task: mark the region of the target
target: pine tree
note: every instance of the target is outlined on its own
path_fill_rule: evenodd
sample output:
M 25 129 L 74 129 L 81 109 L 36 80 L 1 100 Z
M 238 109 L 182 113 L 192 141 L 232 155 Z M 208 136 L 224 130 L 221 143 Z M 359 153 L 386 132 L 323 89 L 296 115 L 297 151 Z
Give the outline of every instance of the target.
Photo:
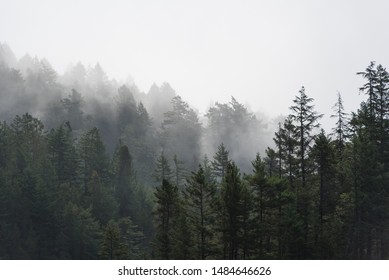
M 308 162 L 307 158 L 313 137 L 313 130 L 319 126 L 318 121 L 322 116 L 314 111 L 314 107 L 311 103 L 313 102 L 313 98 L 308 97 L 305 92 L 305 88 L 302 87 L 298 95 L 293 101 L 294 105 L 289 108 L 292 110 L 291 118 L 295 124 L 296 139 L 298 139 L 298 146 L 297 155 L 299 159 L 298 164 L 301 176 L 301 189 L 297 189 L 297 204 L 304 221 L 304 237 L 306 242 L 308 242 L 309 223 L 308 219 L 309 215 L 309 201 L 310 203 L 309 191 L 307 188 Z
M 126 145 L 124 145 L 119 148 L 119 158 L 117 179 L 117 183 L 115 193 L 116 198 L 119 204 L 119 217 L 133 217 L 135 213 L 135 209 L 134 186 L 132 170 L 132 161 L 131 156 Z
M 340 191 L 345 191 L 345 183 L 344 152 L 346 145 L 346 141 L 348 137 L 349 129 L 347 117 L 347 113 L 345 113 L 342 98 L 340 93 L 338 91 L 338 99 L 336 103 L 333 107 L 335 114 L 330 116 L 337 119 L 336 126 L 333 130 L 333 132 L 336 136 L 336 141 L 335 139 L 337 154 L 336 152 L 337 160 L 337 167 L 336 171 L 338 180 L 340 185 Z
M 100 233 L 98 224 L 92 216 L 89 209 L 84 209 L 70 202 L 65 207 L 61 217 L 60 230 L 57 241 L 59 249 L 59 259 L 73 259 L 77 260 L 82 259 L 91 259 L 96 258 L 98 252 Z
M 187 181 L 185 190 L 186 204 L 190 223 L 193 227 L 196 243 L 196 258 L 201 259 L 206 259 L 211 254 L 212 250 L 211 239 L 212 241 L 212 225 L 214 221 L 214 202 L 216 189 L 215 184 L 211 181 L 207 180 L 205 172 L 202 166 L 200 164 L 197 172 L 192 172 L 192 176 Z
M 48 155 L 53 165 L 57 175 L 58 185 L 65 183 L 75 183 L 77 180 L 77 170 L 78 162 L 77 157 L 76 150 L 74 146 L 74 141 L 71 127 L 68 122 L 62 124 L 57 128 L 51 130 L 48 136 Z
M 161 141 L 161 145 L 167 156 L 171 158 L 175 153 L 183 161 L 187 168 L 191 169 L 196 167 L 199 156 L 200 148 L 201 124 L 200 124 L 197 113 L 192 109 L 189 106 L 186 102 L 184 102 L 180 96 L 175 96 L 171 101 L 173 109 L 165 113 L 163 122 L 161 126 L 161 133 L 160 137 Z
M 326 227 L 331 226 L 328 222 L 335 210 L 339 194 L 339 190 L 336 186 L 336 183 L 334 175 L 336 173 L 335 166 L 335 152 L 331 143 L 331 139 L 326 136 L 323 129 L 320 134 L 316 137 L 312 152 L 313 157 L 319 177 L 319 190 L 318 215 L 319 219 L 318 224 L 318 228 L 319 256 L 321 259 L 328 258 L 332 255 L 331 251 L 334 249 L 332 244 L 328 241 L 330 236 L 326 236 Z
M 96 172 L 103 181 L 103 182 L 107 183 L 109 179 L 108 170 L 108 160 L 107 156 L 105 152 L 105 147 L 100 137 L 99 129 L 93 128 L 82 135 L 78 143 L 78 152 L 80 159 L 80 173 L 83 178 L 84 190 L 84 194 L 87 195 L 91 192 L 88 189 L 88 183 L 90 179 L 93 172 Z
M 101 227 L 105 226 L 112 218 L 117 216 L 118 204 L 115 199 L 113 190 L 104 185 L 97 172 L 93 171 L 90 179 L 88 184 L 88 188 L 91 193 L 91 201 L 90 205 L 92 214 L 100 223 Z
M 222 207 L 222 229 L 224 234 L 223 237 L 224 257 L 228 259 L 237 259 L 240 257 L 239 253 L 242 246 L 241 236 L 242 224 L 242 184 L 240 174 L 237 166 L 233 163 L 228 163 L 224 180 L 223 180 L 221 193 Z
M 221 181 L 223 181 L 226 174 L 227 167 L 228 165 L 231 161 L 229 158 L 229 152 L 225 147 L 223 143 L 222 143 L 218 146 L 218 150 L 214 156 L 212 163 L 211 161 L 211 166 L 213 175 Z
M 119 260 L 128 259 L 129 255 L 128 249 L 124 243 L 121 239 L 121 234 L 119 226 L 114 220 L 110 220 L 105 228 L 105 229 L 101 245 L 99 254 L 101 259 Z
M 160 156 L 157 158 L 155 171 L 154 173 L 154 177 L 157 182 L 162 182 L 162 180 L 171 180 L 173 176 L 172 170 L 171 170 L 168 159 L 165 156 L 163 151 L 162 151 Z
M 139 228 L 130 218 L 126 217 L 127 218 L 122 218 L 118 220 L 118 226 L 120 230 L 121 241 L 121 245 L 123 246 L 126 253 L 128 259 L 140 259 L 144 258 L 145 253 L 142 247 L 142 243 L 144 239 L 144 234 Z
M 172 185 L 167 179 L 163 179 L 161 185 L 155 189 L 156 207 L 154 213 L 154 215 L 157 227 L 156 229 L 155 252 L 157 258 L 162 259 L 170 259 L 174 258 L 173 253 L 174 241 L 172 236 L 173 232 L 173 226 L 174 220 L 178 218 L 179 214 L 179 196 L 177 187 Z
M 182 190 L 184 186 L 185 182 L 185 179 L 187 171 L 184 166 L 182 161 L 179 160 L 176 154 L 173 156 L 174 172 L 174 179 L 175 183 L 179 190 Z
M 253 170 L 253 174 L 250 179 L 250 183 L 254 186 L 256 197 L 256 215 L 258 223 L 257 224 L 257 234 L 259 255 L 260 259 L 264 257 L 264 239 L 266 236 L 266 226 L 264 222 L 265 210 L 266 205 L 265 204 L 266 199 L 267 201 L 266 192 L 267 182 L 266 178 L 265 169 L 265 165 L 260 156 L 258 152 L 254 161 L 252 161 Z

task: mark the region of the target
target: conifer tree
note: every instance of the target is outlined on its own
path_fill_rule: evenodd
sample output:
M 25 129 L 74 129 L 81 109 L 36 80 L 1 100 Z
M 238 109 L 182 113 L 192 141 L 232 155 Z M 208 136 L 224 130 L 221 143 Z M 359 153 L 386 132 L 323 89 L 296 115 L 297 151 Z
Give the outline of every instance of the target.
M 132 168 L 132 161 L 131 156 L 126 145 L 122 145 L 119 150 L 119 158 L 116 190 L 115 191 L 116 198 L 119 204 L 119 217 L 132 217 L 135 213 L 135 203 Z
M 224 257 L 228 259 L 237 259 L 241 256 L 239 255 L 242 245 L 241 238 L 242 216 L 242 184 L 240 174 L 238 168 L 233 161 L 227 165 L 225 177 L 222 184 L 221 196 L 222 202 L 222 223 L 224 235 L 223 237 Z
M 216 189 L 215 184 L 211 181 L 207 180 L 205 172 L 203 167 L 200 164 L 197 172 L 192 172 L 192 176 L 187 181 L 185 191 L 185 195 L 187 206 L 187 210 L 191 226 L 192 225 L 196 242 L 196 258 L 201 259 L 206 259 L 212 252 L 211 244 L 212 238 L 212 225 L 214 221 L 214 202 Z
M 114 220 L 110 220 L 105 228 L 99 254 L 101 259 L 119 260 L 128 259 L 129 255 L 126 246 L 121 239 L 121 234 L 120 229 L 118 225 Z
M 100 137 L 99 131 L 96 127 L 82 134 L 78 143 L 78 152 L 80 159 L 80 173 L 83 178 L 84 190 L 84 194 L 88 195 L 89 192 L 88 187 L 88 183 L 90 179 L 93 172 L 97 172 L 98 175 L 103 182 L 108 182 L 109 178 L 108 171 L 108 163 L 107 156 L 105 152 L 105 147 Z
M 155 171 L 153 175 L 154 175 L 155 180 L 158 182 L 162 182 L 162 180 L 171 180 L 173 176 L 173 173 L 169 164 L 169 162 L 165 155 L 164 156 L 164 152 L 162 151 L 160 156 L 157 158 Z
M 213 160 L 211 163 L 212 172 L 215 177 L 219 178 L 219 180 L 223 181 L 226 174 L 227 166 L 231 161 L 229 158 L 229 152 L 225 147 L 223 143 L 222 143 L 218 146 L 218 150 L 214 156 Z
M 174 241 L 172 234 L 173 234 L 173 224 L 175 220 L 179 217 L 179 195 L 177 187 L 172 185 L 167 179 L 163 179 L 161 185 L 156 188 L 155 193 L 156 202 L 156 207 L 154 213 L 155 220 L 157 228 L 156 228 L 155 251 L 157 258 L 162 259 L 174 259 L 173 253 Z
M 293 101 L 294 105 L 289 108 L 292 110 L 291 118 L 294 122 L 296 139 L 298 142 L 298 148 L 297 152 L 299 169 L 301 176 L 301 188 L 297 190 L 297 204 L 299 208 L 299 211 L 303 218 L 304 222 L 304 237 L 306 242 L 308 241 L 309 221 L 309 201 L 310 203 L 309 190 L 307 188 L 308 162 L 307 158 L 313 137 L 313 130 L 319 126 L 318 120 L 323 116 L 314 111 L 314 105 L 310 104 L 313 102 L 313 98 L 308 97 L 305 92 L 305 88 L 303 86 L 298 95 Z

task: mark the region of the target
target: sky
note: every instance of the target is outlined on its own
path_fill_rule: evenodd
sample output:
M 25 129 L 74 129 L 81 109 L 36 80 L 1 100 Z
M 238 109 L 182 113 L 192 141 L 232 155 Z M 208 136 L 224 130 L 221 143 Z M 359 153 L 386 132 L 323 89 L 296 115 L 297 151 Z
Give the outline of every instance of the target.
M 82 62 L 86 65 L 99 62 L 110 78 L 124 81 L 130 75 L 141 91 L 147 92 L 153 83 L 169 82 L 179 95 L 203 114 L 213 102 L 229 102 L 231 95 L 254 111 L 260 111 L 270 116 L 287 115 L 293 99 L 304 85 L 307 95 L 315 99 L 316 110 L 328 116 L 332 113 L 331 108 L 336 101 L 338 90 L 342 95 L 346 110 L 356 110 L 363 97 L 358 89 L 364 82 L 356 73 L 365 69 L 372 60 L 389 67 L 389 1 L 332 0 L 322 1 L 294 0 L 242 0 L 238 1 L 218 0 L 211 1 L 139 0 L 118 1 L 76 0 L 58 1 L 50 0 L 0 0 L 0 42 L 6 42 L 20 59 L 24 54 L 47 58 L 59 74 L 63 73 L 70 63 Z

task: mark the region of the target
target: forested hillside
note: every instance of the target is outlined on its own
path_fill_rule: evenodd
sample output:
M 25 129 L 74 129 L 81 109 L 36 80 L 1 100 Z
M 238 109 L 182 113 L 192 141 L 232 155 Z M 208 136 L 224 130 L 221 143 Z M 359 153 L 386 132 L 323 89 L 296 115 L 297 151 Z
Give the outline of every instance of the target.
M 99 64 L 88 68 L 78 63 L 59 76 L 47 60 L 25 56 L 18 61 L 8 46 L 1 43 L 0 51 L 0 259 L 389 259 L 389 74 L 383 66 L 373 62 L 358 74 L 362 80 L 360 91 L 366 98 L 357 111 L 349 113 L 345 110 L 340 93 L 334 100 L 333 117 L 336 126 L 330 131 L 324 131 L 320 125 L 323 115 L 315 111 L 315 103 L 303 86 L 295 95 L 286 118 L 279 124 L 271 145 L 264 151 L 263 147 L 268 135 L 267 125 L 233 97 L 229 103 L 215 103 L 203 117 L 178 95 L 169 84 L 153 85 L 148 93 L 142 93 L 132 81 L 122 84 L 108 78 Z

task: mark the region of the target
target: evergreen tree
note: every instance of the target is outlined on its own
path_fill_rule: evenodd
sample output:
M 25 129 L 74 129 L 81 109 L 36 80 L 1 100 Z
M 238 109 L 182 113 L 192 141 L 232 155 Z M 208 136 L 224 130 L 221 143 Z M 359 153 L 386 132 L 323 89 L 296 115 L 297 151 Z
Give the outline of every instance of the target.
M 185 179 L 187 171 L 183 165 L 183 162 L 178 159 L 177 155 L 174 155 L 173 157 L 174 169 L 174 180 L 177 187 L 181 190 L 183 189 L 185 183 Z
M 69 202 L 65 207 L 61 217 L 60 232 L 57 239 L 59 250 L 58 254 L 60 259 L 73 259 L 77 260 L 82 259 L 92 259 L 96 258 L 98 252 L 100 233 L 98 224 L 92 216 L 89 209 L 83 209 L 74 204 Z
M 144 234 L 134 222 L 129 218 L 128 217 L 119 219 L 118 224 L 120 231 L 122 245 L 127 253 L 127 257 L 130 259 L 141 259 L 145 257 L 145 253 L 142 247 L 142 243 L 144 238 Z
M 136 207 L 135 203 L 134 190 L 134 184 L 132 170 L 132 160 L 127 146 L 125 144 L 119 148 L 119 157 L 117 179 L 117 183 L 115 193 L 116 198 L 119 204 L 119 217 L 134 217 Z
M 58 185 L 68 182 L 72 182 L 75 183 L 77 179 L 77 169 L 78 163 L 76 151 L 74 145 L 74 141 L 72 131 L 69 122 L 61 124 L 58 128 L 51 130 L 48 136 L 48 155 L 56 172 L 58 183 Z
M 188 104 L 182 100 L 181 96 L 175 96 L 171 101 L 173 109 L 165 113 L 163 122 L 161 126 L 161 133 L 160 137 L 161 141 L 161 145 L 167 156 L 171 158 L 176 154 L 184 163 L 188 169 L 196 168 L 195 162 L 199 157 L 200 148 L 201 126 L 196 112 L 190 108 Z
M 157 159 L 156 164 L 156 168 L 154 173 L 154 177 L 158 183 L 165 179 L 166 180 L 170 180 L 173 178 L 173 174 L 171 169 L 169 163 L 168 159 L 166 158 L 163 151 L 162 151 L 160 156 Z
M 192 225 L 196 242 L 195 258 L 202 259 L 209 257 L 212 252 L 212 247 L 211 243 L 213 235 L 212 232 L 212 227 L 215 218 L 214 207 L 215 194 L 216 190 L 214 182 L 207 180 L 205 172 L 203 167 L 200 164 L 197 172 L 192 172 L 192 176 L 187 181 L 185 191 L 186 203 L 190 224 Z
M 336 141 L 335 139 L 336 146 L 337 166 L 336 170 L 337 176 L 340 186 L 341 191 L 345 191 L 345 183 L 344 152 L 346 145 L 346 141 L 348 137 L 349 131 L 350 129 L 348 125 L 347 115 L 344 111 L 343 101 L 339 92 L 338 93 L 338 99 L 336 103 L 333 107 L 335 114 L 330 116 L 337 119 L 336 126 L 333 131 L 336 136 Z
M 102 259 L 119 260 L 128 259 L 129 255 L 125 244 L 121 239 L 121 234 L 119 226 L 114 220 L 110 220 L 107 225 L 104 232 L 99 254 Z
M 108 187 L 109 186 L 104 185 L 96 171 L 93 171 L 90 179 L 88 188 L 91 193 L 91 201 L 90 205 L 91 207 L 91 211 L 94 217 L 100 222 L 100 226 L 105 226 L 112 218 L 117 216 L 118 204 L 115 199 L 113 190 Z
M 298 95 L 293 101 L 294 105 L 289 108 L 292 110 L 291 119 L 294 121 L 295 125 L 296 140 L 298 141 L 298 148 L 297 152 L 299 169 L 301 178 L 301 188 L 297 190 L 297 202 L 300 214 L 302 215 L 304 222 L 304 237 L 306 242 L 308 242 L 309 224 L 309 206 L 311 198 L 309 196 L 310 190 L 307 189 L 308 162 L 307 158 L 313 137 L 313 130 L 319 126 L 318 121 L 322 116 L 314 111 L 314 106 L 312 105 L 313 99 L 306 95 L 304 86 L 302 87 Z
M 155 189 L 156 207 L 154 213 L 157 228 L 156 229 L 155 252 L 157 258 L 162 259 L 172 259 L 174 258 L 173 254 L 174 240 L 172 235 L 173 231 L 173 226 L 174 220 L 179 217 L 179 195 L 177 187 L 172 185 L 167 179 L 163 179 L 161 185 Z
M 84 122 L 84 116 L 83 107 L 85 103 L 85 102 L 81 94 L 74 89 L 73 88 L 71 94 L 67 97 L 61 100 L 61 104 L 63 109 L 63 115 L 64 113 L 63 119 L 67 122 L 68 122 L 72 125 L 73 129 L 78 130 L 83 128 Z
M 218 150 L 214 156 L 213 160 L 211 163 L 211 167 L 213 175 L 221 181 L 223 181 L 225 177 L 228 165 L 231 161 L 229 158 L 229 152 L 225 147 L 223 143 L 222 143 L 218 146 Z
M 222 213 L 221 217 L 222 221 L 223 242 L 224 258 L 229 259 L 238 259 L 240 256 L 240 250 L 242 247 L 241 233 L 242 235 L 242 192 L 243 188 L 239 171 L 237 167 L 233 161 L 232 163 L 228 163 L 224 180 L 223 180 L 221 193 Z
M 88 188 L 88 182 L 89 182 L 93 172 L 96 172 L 103 182 L 107 183 L 109 179 L 108 170 L 108 158 L 105 152 L 105 147 L 100 137 L 99 129 L 93 128 L 82 135 L 78 143 L 78 152 L 80 159 L 80 172 L 83 179 L 84 189 L 84 194 L 89 195 L 90 191 Z
M 339 194 L 339 190 L 336 185 L 336 181 L 334 175 L 336 173 L 335 156 L 335 152 L 330 138 L 326 136 L 323 129 L 320 134 L 316 137 L 314 145 L 312 150 L 312 154 L 319 177 L 319 190 L 318 213 L 319 220 L 318 223 L 318 242 L 319 256 L 321 259 L 328 258 L 332 255 L 331 251 L 333 248 L 333 244 L 327 241 L 330 239 L 326 234 L 326 227 L 330 226 L 329 220 L 335 211 L 337 201 Z

